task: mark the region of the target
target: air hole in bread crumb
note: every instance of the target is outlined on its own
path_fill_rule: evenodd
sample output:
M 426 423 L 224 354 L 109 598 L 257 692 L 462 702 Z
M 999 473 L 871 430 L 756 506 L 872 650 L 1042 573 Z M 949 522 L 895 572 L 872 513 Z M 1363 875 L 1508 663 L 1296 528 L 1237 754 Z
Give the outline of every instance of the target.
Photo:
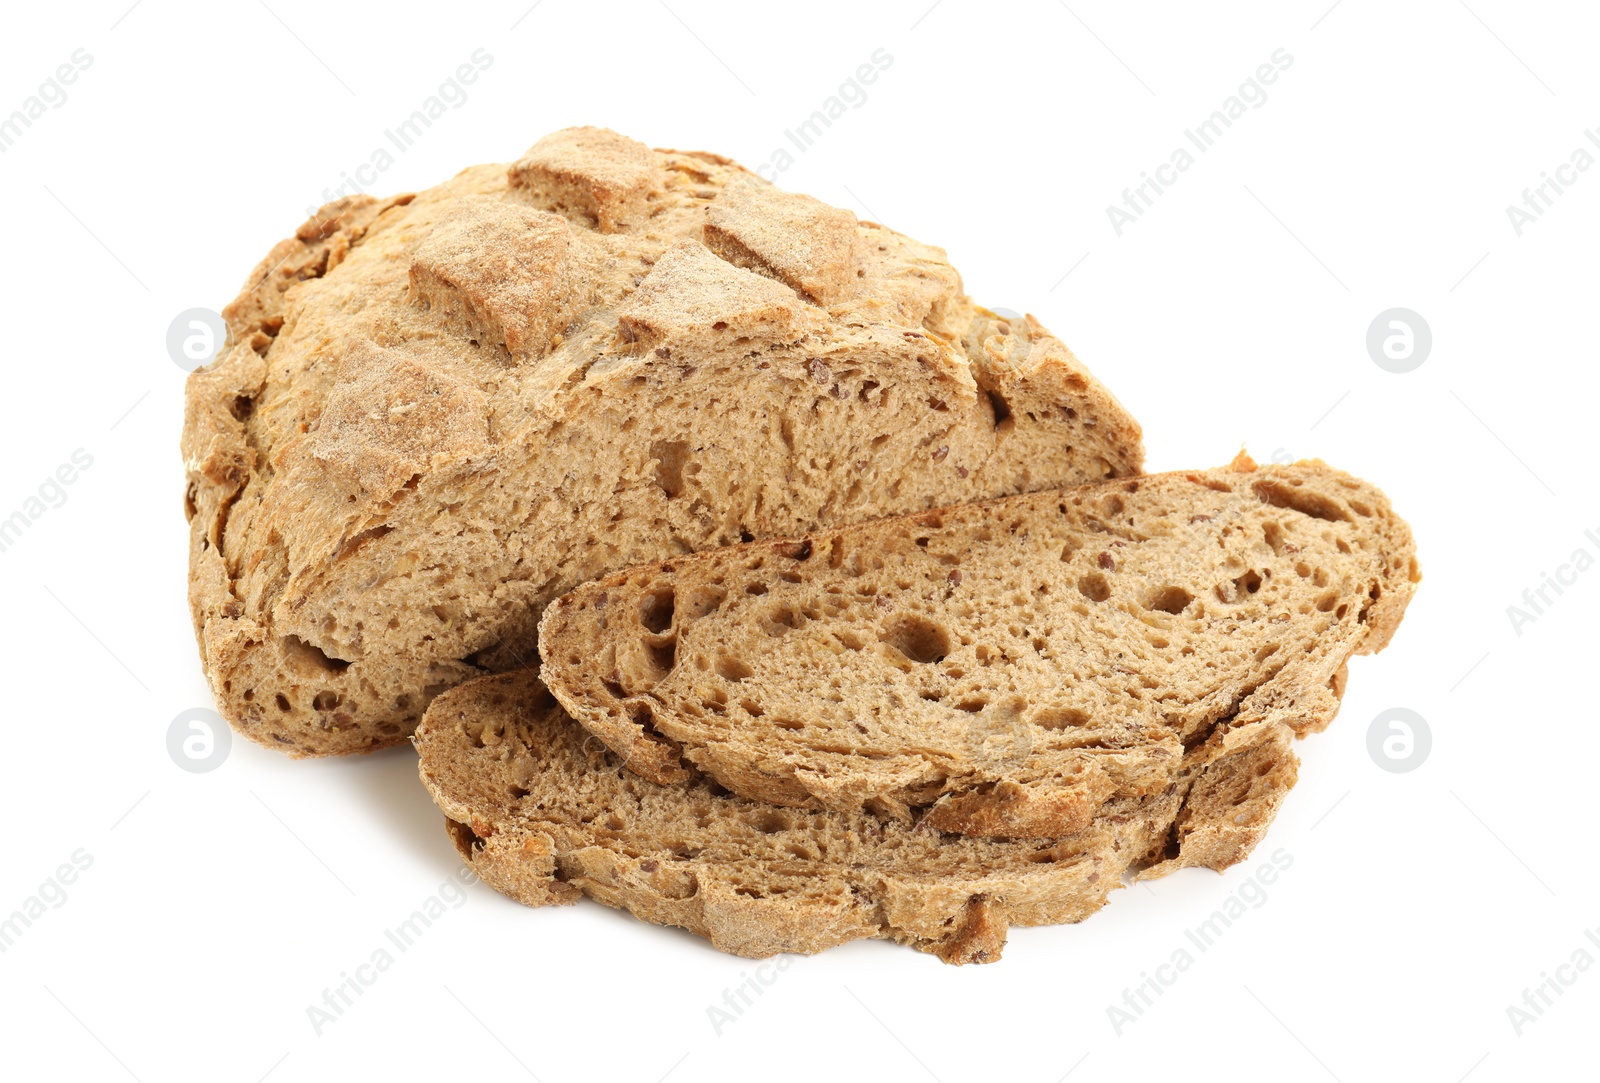
M 1259 591 L 1263 581 L 1262 576 L 1253 570 L 1248 570 L 1230 582 L 1218 585 L 1215 592 L 1219 600 L 1225 603 L 1235 603 L 1245 600 L 1248 596 Z
M 768 629 L 770 634 L 777 635 L 785 635 L 787 630 L 798 629 L 804 624 L 804 617 L 790 604 L 780 604 L 772 609 L 769 615 L 769 619 L 772 625 L 777 626 Z
M 1104 576 L 1096 572 L 1080 577 L 1077 584 L 1078 591 L 1085 597 L 1096 602 L 1104 602 L 1109 598 L 1111 593 L 1109 585 Z
M 1193 600 L 1193 595 L 1183 588 L 1176 586 L 1167 586 L 1157 591 L 1151 596 L 1146 604 L 1147 609 L 1175 615 L 1181 613 Z
M 1088 724 L 1089 716 L 1081 709 L 1066 707 L 1042 708 L 1032 719 L 1033 725 L 1046 730 L 1062 730 L 1082 727 Z
M 1255 482 L 1252 487 L 1259 499 L 1274 506 L 1289 508 L 1311 517 L 1327 521 L 1349 521 L 1350 517 L 1345 508 L 1329 496 L 1267 479 L 1262 479 Z
M 715 665 L 716 673 L 722 678 L 731 682 L 737 682 L 742 681 L 752 676 L 754 672 L 752 668 L 740 659 L 719 655 Z
M 302 677 L 314 677 L 320 674 L 340 674 L 349 667 L 350 662 L 332 657 L 319 648 L 295 635 L 286 635 L 280 641 L 284 658 L 290 668 Z
M 798 542 L 779 547 L 778 552 L 798 562 L 803 562 L 809 560 L 813 553 L 813 546 L 810 539 L 806 538 Z
M 654 441 L 650 446 L 650 457 L 656 461 L 656 479 L 659 486 L 669 498 L 675 498 L 681 495 L 684 489 L 684 468 L 688 455 L 688 442 L 680 441 Z
M 698 619 L 716 611 L 726 599 L 727 593 L 725 588 L 715 583 L 708 583 L 695 588 L 689 595 L 684 608 L 684 619 L 689 620 Z
M 942 627 L 925 617 L 913 614 L 903 617 L 890 626 L 880 638 L 885 643 L 913 662 L 927 664 L 941 661 L 951 651 L 951 640 L 948 632 Z
M 656 590 L 646 594 L 639 604 L 640 622 L 646 630 L 654 634 L 664 633 L 672 626 L 675 610 L 675 596 L 673 590 L 669 587 Z
M 776 810 L 766 810 L 751 817 L 751 826 L 766 834 L 773 834 L 789 830 L 791 826 L 789 817 L 786 813 Z
M 325 712 L 333 710 L 341 704 L 343 698 L 337 693 L 329 690 L 325 690 L 320 692 L 314 697 L 312 707 L 319 712 Z
M 999 393 L 990 389 L 986 394 L 993 413 L 993 427 L 999 436 L 1007 435 L 1016 428 L 1009 403 Z
M 275 696 L 276 705 L 281 712 L 288 713 L 291 709 L 290 701 L 284 694 L 280 693 Z
M 451 836 L 458 850 L 464 854 L 475 855 L 484 849 L 485 840 L 479 836 L 466 824 L 447 818 L 447 831 Z
M 671 672 L 676 664 L 676 639 L 661 645 L 647 645 L 646 649 L 654 666 L 665 674 Z

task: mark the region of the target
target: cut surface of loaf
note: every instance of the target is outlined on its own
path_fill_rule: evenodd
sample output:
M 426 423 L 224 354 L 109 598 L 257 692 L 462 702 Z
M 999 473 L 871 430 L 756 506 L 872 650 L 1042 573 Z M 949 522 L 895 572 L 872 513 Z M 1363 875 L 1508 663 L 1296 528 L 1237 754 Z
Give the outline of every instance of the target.
M 680 926 L 708 939 L 720 950 L 757 958 L 781 952 L 813 952 L 858 938 L 886 938 L 912 945 L 955 964 L 998 960 L 1009 927 L 1077 922 L 1100 908 L 1126 872 L 1159 857 L 1183 805 L 1184 789 L 1112 804 L 1090 828 L 1050 842 L 967 838 L 880 820 L 870 814 L 785 808 L 733 796 L 703 776 L 661 786 L 624 769 L 619 758 L 570 719 L 540 683 L 533 669 L 476 679 L 435 698 L 415 734 L 422 780 L 447 818 L 447 829 L 463 859 L 488 885 L 529 906 L 571 903 L 583 894 L 657 924 Z
M 359 751 L 404 740 L 433 696 L 469 678 L 531 663 L 542 608 L 581 582 L 614 569 L 712 547 L 980 498 L 1140 472 L 1139 427 L 1070 352 L 1033 319 L 1005 320 L 971 303 L 943 252 L 805 196 L 783 192 L 718 155 L 657 150 L 600 128 L 555 132 L 514 164 L 472 167 L 437 188 L 380 202 L 361 195 L 327 206 L 268 255 L 227 310 L 229 348 L 188 382 L 183 440 L 190 528 L 190 601 L 205 668 L 223 715 L 250 738 L 297 755 Z
M 602 577 L 548 607 L 540 632 L 545 681 L 572 715 L 646 777 L 664 783 L 701 771 L 739 795 L 783 805 L 869 812 L 949 832 L 994 837 L 1058 837 L 1086 828 L 1107 801 L 1154 795 L 1214 757 L 1325 726 L 1337 711 L 1347 659 L 1387 643 L 1419 579 L 1410 531 L 1377 488 L 1318 462 L 1259 467 L 1243 455 L 1226 469 L 1157 475 L 1008 498 L 704 553 Z

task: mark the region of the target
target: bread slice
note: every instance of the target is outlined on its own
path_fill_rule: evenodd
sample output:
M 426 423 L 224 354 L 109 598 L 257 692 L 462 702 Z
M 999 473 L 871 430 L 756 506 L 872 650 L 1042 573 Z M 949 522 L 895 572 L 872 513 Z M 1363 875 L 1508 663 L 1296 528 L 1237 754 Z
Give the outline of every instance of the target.
M 229 349 L 188 383 L 183 441 L 190 525 L 190 603 L 208 676 L 223 714 L 248 737 L 296 755 L 354 752 L 405 740 L 432 696 L 471 677 L 533 661 L 538 619 L 546 603 L 595 575 L 696 550 L 991 496 L 1138 473 L 1143 459 L 1138 426 L 1062 344 L 1031 318 L 1007 320 L 973 304 L 941 251 L 808 197 L 788 194 L 716 155 L 654 150 L 614 133 L 588 127 L 547 136 L 515 164 L 473 167 L 434 189 L 381 202 L 362 196 L 331 204 L 268 255 L 227 310 Z
M 447 828 L 460 854 L 486 884 L 528 906 L 572 903 L 583 894 L 657 924 L 679 926 L 707 938 L 720 950 L 757 958 L 781 952 L 813 952 L 865 936 L 901 941 L 955 963 L 998 960 L 1009 926 L 1078 922 L 1101 907 L 1127 870 L 1163 852 L 1184 795 L 1180 790 L 1113 803 L 1090 828 L 1056 841 L 1005 841 L 944 835 L 859 813 L 783 808 L 735 797 L 703 776 L 661 786 L 624 769 L 619 759 L 569 718 L 530 670 L 475 679 L 436 698 L 415 733 L 421 778 L 447 818 Z
M 700 770 L 741 796 L 791 806 L 875 813 L 949 832 L 992 837 L 1059 837 L 1083 830 L 1108 800 L 1161 793 L 1183 772 L 1275 736 L 1284 725 L 1300 734 L 1324 727 L 1336 712 L 1348 657 L 1382 648 L 1396 627 L 1419 578 L 1410 531 L 1378 489 L 1318 462 L 1259 467 L 1243 455 L 1224 470 L 1173 473 L 1008 498 L 704 553 L 614 574 L 585 585 L 547 609 L 540 632 L 545 681 L 570 713 L 646 778 L 665 784 Z

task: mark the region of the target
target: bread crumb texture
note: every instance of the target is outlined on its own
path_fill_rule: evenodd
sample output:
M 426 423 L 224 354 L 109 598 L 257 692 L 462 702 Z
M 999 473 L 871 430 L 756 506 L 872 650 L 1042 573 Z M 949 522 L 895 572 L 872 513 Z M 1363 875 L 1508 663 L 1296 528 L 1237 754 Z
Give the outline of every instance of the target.
M 1157 794 L 1200 761 L 1324 727 L 1337 711 L 1346 661 L 1387 643 L 1418 578 L 1411 532 L 1376 488 L 1317 462 L 1264 467 L 1242 460 L 1223 470 L 1166 474 L 1009 498 L 694 555 L 600 578 L 547 609 L 540 641 L 546 682 L 571 714 L 643 776 L 667 783 L 700 771 L 741 796 L 788 806 L 869 812 L 950 832 L 993 837 L 1057 837 L 1085 828 L 1108 800 Z
M 1190 865 L 1222 870 L 1244 859 L 1261 840 L 1298 773 L 1291 737 L 1325 727 L 1337 711 L 1351 654 L 1380 650 L 1393 634 L 1420 579 L 1411 532 L 1376 488 L 1317 462 L 1259 468 L 1244 455 L 1225 469 L 1151 476 L 1028 495 L 680 558 L 608 576 L 557 601 L 543 619 L 544 677 L 532 670 L 478 679 L 436 699 L 416 734 L 421 773 L 462 856 L 488 884 L 530 906 L 570 902 L 584 894 L 658 924 L 682 926 L 741 956 L 813 951 L 863 936 L 901 941 L 954 964 L 997 960 L 1010 926 L 1082 921 L 1129 877 L 1156 878 Z
M 540 683 L 534 669 L 480 678 L 437 697 L 415 735 L 423 781 L 446 816 L 447 830 L 464 860 L 484 882 L 531 906 L 571 903 L 583 894 L 657 924 L 678 926 L 707 938 L 720 950 L 758 959 L 781 952 L 811 952 L 869 936 L 903 942 L 955 964 L 998 960 L 1009 926 L 1078 922 L 1102 906 L 1124 870 L 1164 842 L 1164 830 L 1182 803 L 1176 793 L 1120 802 L 1091 827 L 1060 840 L 1000 840 L 953 836 L 860 813 L 785 808 L 734 796 L 705 776 L 665 786 L 626 770 L 620 758 L 574 723 Z
M 583 582 L 617 569 L 747 540 L 787 536 L 936 506 L 1139 474 L 1143 455 L 1138 425 L 1056 338 L 1030 317 L 1010 321 L 972 303 L 942 251 L 803 195 L 783 192 L 721 156 L 652 149 L 605 129 L 574 128 L 545 137 L 514 164 L 471 167 L 433 190 L 382 200 L 357 195 L 329 205 L 269 252 L 224 313 L 230 336 L 223 354 L 188 379 L 182 444 L 190 534 L 190 602 L 204 665 L 222 714 L 246 736 L 294 755 L 358 752 L 405 740 L 434 696 L 466 680 L 535 662 L 537 623 L 547 604 Z

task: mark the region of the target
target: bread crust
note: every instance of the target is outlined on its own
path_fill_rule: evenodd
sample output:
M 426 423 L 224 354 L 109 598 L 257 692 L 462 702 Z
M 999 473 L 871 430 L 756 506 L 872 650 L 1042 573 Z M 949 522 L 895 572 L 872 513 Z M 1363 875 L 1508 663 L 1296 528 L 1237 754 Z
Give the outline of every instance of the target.
M 189 377 L 182 444 L 190 531 L 190 603 L 204 665 L 221 713 L 247 737 L 297 756 L 365 751 L 404 740 L 433 696 L 469 678 L 534 662 L 537 619 L 548 602 L 591 576 L 678 553 L 976 498 L 1139 472 L 1143 454 L 1138 424 L 1037 320 L 1006 321 L 971 302 L 941 251 L 834 208 L 783 193 L 718 156 L 652 149 L 596 128 L 549 136 L 512 166 L 475 166 L 435 189 L 382 201 L 360 196 L 329 205 L 268 254 L 226 311 L 230 341 L 218 360 Z M 730 183 L 739 197 L 718 207 Z

